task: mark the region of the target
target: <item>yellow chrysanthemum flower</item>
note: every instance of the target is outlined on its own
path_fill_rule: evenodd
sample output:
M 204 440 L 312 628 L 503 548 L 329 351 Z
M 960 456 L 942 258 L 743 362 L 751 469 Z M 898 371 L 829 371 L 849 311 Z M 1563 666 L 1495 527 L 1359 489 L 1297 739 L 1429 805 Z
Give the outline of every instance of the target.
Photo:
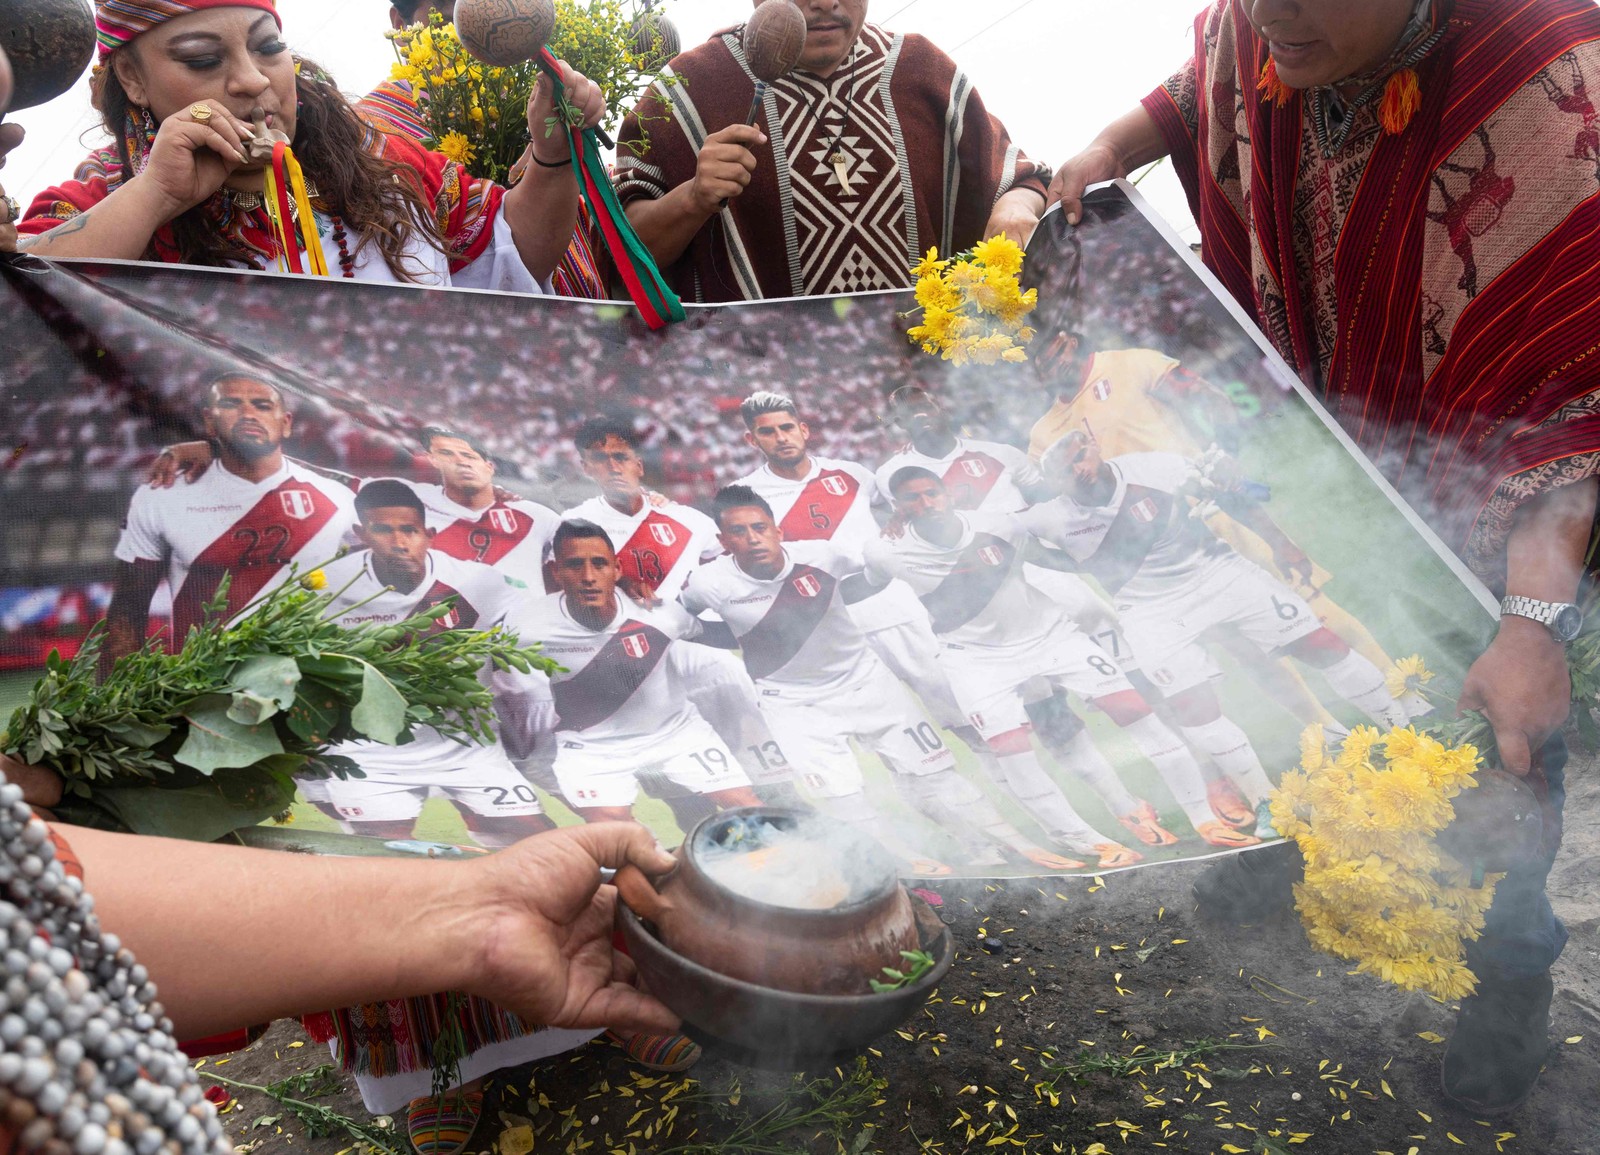
M 1408 693 L 1417 692 L 1434 679 L 1434 673 L 1428 669 L 1420 655 L 1413 655 L 1395 662 L 1385 675 L 1386 687 L 1392 698 L 1398 699 Z
M 1326 761 L 1326 737 L 1323 727 L 1319 724 L 1314 724 L 1305 728 L 1300 735 L 1301 768 L 1308 773 L 1322 768 Z
M 327 579 L 324 571 L 320 569 L 313 569 L 299 579 L 303 588 L 313 591 L 319 591 L 325 589 L 327 585 Z
M 929 249 L 923 259 L 911 269 L 911 273 L 914 278 L 920 279 L 930 276 L 936 276 L 944 271 L 950 262 L 946 260 L 940 260 L 938 256 L 938 248 L 934 247 Z
M 1023 266 L 1024 253 L 1020 246 L 1003 234 L 974 245 L 973 253 L 974 259 L 990 268 L 999 270 L 1008 275 L 1014 276 L 1020 273 Z
M 1437 847 L 1435 836 L 1455 817 L 1450 799 L 1470 782 L 1478 757 L 1472 748 L 1447 749 L 1436 739 L 1407 726 L 1382 735 L 1370 727 L 1357 727 L 1331 759 L 1319 726 L 1301 733 L 1301 769 L 1285 774 L 1270 807 L 1278 830 L 1297 841 L 1305 861 L 1304 880 L 1295 886 L 1296 906 L 1316 948 L 1356 962 L 1356 970 L 1405 988 L 1448 999 L 1471 993 L 1477 983 L 1464 961 L 1464 943 L 1477 937 L 1493 893 L 1492 884 L 1474 890 L 1466 870 Z M 1419 661 L 1409 671 L 1413 677 L 1422 669 Z
M 448 132 L 435 145 L 435 150 L 450 159 L 464 166 L 474 157 L 475 151 L 467 137 L 459 132 Z
M 961 365 L 973 360 L 982 364 L 1015 363 L 1028 360 L 1022 347 L 1034 338 L 1034 330 L 1023 322 L 1037 304 L 1037 290 L 1021 291 L 1018 278 L 1022 264 L 1022 249 L 1002 236 L 982 242 L 969 253 L 940 260 L 937 248 L 932 249 L 912 268 L 918 305 L 925 313 L 932 308 L 944 309 L 956 317 L 943 336 L 935 335 L 925 321 L 908 329 L 908 338 L 930 352 Z

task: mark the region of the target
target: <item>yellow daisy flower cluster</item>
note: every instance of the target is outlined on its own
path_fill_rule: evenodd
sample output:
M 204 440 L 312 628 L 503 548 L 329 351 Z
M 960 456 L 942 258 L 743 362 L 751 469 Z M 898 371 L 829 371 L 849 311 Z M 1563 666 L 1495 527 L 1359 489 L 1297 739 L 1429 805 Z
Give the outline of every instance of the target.
M 540 71 L 533 61 L 508 68 L 486 65 L 467 53 L 453 25 L 431 11 L 429 20 L 388 34 L 397 55 L 388 79 L 409 84 L 428 133 L 430 146 L 460 163 L 472 162 L 473 175 L 507 183 L 527 144 L 526 108 Z M 607 97 L 606 125 L 613 130 L 664 61 L 660 34 L 647 24 L 642 33 L 634 27 L 645 9 L 642 0 L 556 0 L 557 21 L 549 48 L 560 59 L 601 86 Z
M 1306 862 L 1304 881 L 1295 887 L 1297 905 L 1312 944 L 1404 989 L 1425 991 L 1441 999 L 1457 999 L 1472 993 L 1477 981 L 1465 964 L 1463 942 L 1477 938 L 1500 875 L 1492 875 L 1480 889 L 1471 887 L 1471 871 L 1439 848 L 1435 836 L 1454 819 L 1453 797 L 1475 784 L 1478 751 L 1469 744 L 1453 749 L 1409 727 L 1381 735 L 1371 727 L 1356 728 L 1335 753 L 1328 748 L 1321 726 L 1311 726 L 1301 736 L 1301 767 L 1285 776 L 1270 805 L 1275 827 L 1298 843 Z
M 922 320 L 908 330 L 908 338 L 928 352 L 960 365 L 970 361 L 986 365 L 1026 361 L 1025 345 L 1034 337 L 1034 330 L 1026 324 L 1026 317 L 1037 307 L 1037 289 L 1021 290 L 1019 278 L 1023 262 L 1023 249 L 1008 238 L 1001 235 L 979 243 L 972 250 L 941 260 L 935 247 L 911 270 L 916 279 L 915 293 Z

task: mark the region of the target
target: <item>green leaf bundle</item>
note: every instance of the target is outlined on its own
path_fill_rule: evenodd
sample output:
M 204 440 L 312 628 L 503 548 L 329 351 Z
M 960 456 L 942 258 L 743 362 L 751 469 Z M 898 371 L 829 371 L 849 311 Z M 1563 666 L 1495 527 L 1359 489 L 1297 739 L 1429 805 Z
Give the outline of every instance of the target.
M 294 796 L 293 776 L 361 776 L 354 761 L 324 753 L 330 744 L 355 739 L 404 745 L 420 725 L 462 741 L 493 741 L 494 699 L 479 677 L 484 666 L 527 673 L 557 667 L 505 631 L 437 630 L 437 622 L 453 608 L 449 600 L 397 624 L 342 626 L 329 618 L 333 598 L 290 580 L 259 599 L 244 616 L 224 626 L 226 583 L 175 654 L 154 637 L 96 682 L 105 629 L 98 625 L 71 661 L 52 652 L 43 675 L 0 735 L 0 751 L 60 774 L 65 783 L 62 817 L 100 827 L 210 840 L 286 811 Z

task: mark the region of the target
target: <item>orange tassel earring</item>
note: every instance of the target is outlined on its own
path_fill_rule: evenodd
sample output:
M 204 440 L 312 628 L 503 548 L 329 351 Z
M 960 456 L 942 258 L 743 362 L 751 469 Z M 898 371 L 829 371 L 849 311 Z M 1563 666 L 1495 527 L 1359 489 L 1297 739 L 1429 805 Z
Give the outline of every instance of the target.
M 1403 68 L 1392 75 L 1386 84 L 1379 110 L 1379 119 L 1386 134 L 1395 135 L 1405 131 L 1421 104 L 1420 83 L 1416 72 L 1410 68 Z
M 1266 100 L 1280 107 L 1286 105 L 1293 95 L 1293 91 L 1278 78 L 1274 59 L 1269 54 L 1258 79 L 1257 89 Z

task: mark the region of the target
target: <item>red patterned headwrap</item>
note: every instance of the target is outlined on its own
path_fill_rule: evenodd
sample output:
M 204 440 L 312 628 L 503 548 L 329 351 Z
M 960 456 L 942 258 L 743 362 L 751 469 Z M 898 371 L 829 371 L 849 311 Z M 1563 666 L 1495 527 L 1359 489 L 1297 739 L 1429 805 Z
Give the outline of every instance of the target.
M 114 50 L 130 42 L 146 31 L 177 17 L 199 10 L 230 7 L 252 8 L 271 13 L 281 29 L 281 19 L 275 10 L 275 0 L 96 0 L 95 11 L 98 47 L 98 62 L 103 65 Z

